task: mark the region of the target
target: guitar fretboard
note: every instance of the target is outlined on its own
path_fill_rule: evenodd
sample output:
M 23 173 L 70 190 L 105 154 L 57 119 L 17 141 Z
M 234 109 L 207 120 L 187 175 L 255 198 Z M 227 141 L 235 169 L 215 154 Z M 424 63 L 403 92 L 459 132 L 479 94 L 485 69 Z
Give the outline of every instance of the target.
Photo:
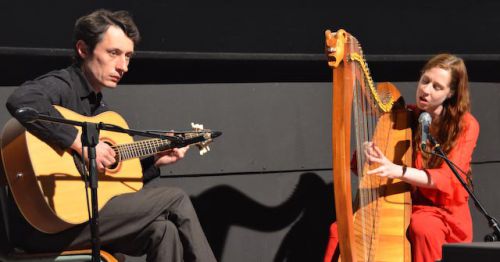
M 116 145 L 112 146 L 112 147 L 116 154 L 116 158 L 117 162 L 129 159 L 136 158 L 140 158 L 150 156 L 163 151 L 173 148 L 171 141 L 167 140 L 158 139 L 150 139 L 137 141 L 132 143 Z M 185 139 L 189 139 L 194 137 L 207 135 L 205 133 L 199 132 L 194 132 L 192 133 L 185 133 L 184 136 Z
M 165 150 L 170 149 L 171 142 L 167 140 L 155 139 L 149 139 L 147 140 L 143 140 L 132 143 L 126 144 L 117 145 L 112 147 L 116 153 L 116 157 L 117 161 L 121 161 L 133 158 L 137 158 L 150 156 Z

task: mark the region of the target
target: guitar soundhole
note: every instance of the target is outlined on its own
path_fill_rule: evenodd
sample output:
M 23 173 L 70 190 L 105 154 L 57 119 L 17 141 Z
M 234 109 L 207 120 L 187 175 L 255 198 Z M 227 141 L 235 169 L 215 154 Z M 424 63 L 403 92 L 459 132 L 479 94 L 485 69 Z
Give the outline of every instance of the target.
M 117 168 L 119 163 L 117 159 L 116 162 L 110 166 L 106 168 L 109 170 L 113 170 Z
M 72 154 L 75 165 L 83 179 L 84 169 L 81 157 L 79 154 L 74 151 L 73 150 Z M 110 166 L 106 168 L 108 171 L 112 173 L 115 172 L 118 167 L 120 163 L 118 157 L 118 156 L 115 158 L 116 162 Z M 86 165 L 85 170 L 86 172 L 84 173 L 88 174 L 88 168 Z M 110 144 L 108 145 L 112 146 L 112 144 L 106 141 L 105 143 Z

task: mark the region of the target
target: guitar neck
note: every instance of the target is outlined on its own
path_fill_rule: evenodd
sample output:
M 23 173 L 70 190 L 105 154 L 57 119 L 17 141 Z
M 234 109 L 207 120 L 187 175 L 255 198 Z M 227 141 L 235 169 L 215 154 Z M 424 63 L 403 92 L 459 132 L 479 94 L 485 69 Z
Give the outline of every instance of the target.
M 150 156 L 160 152 L 168 150 L 176 147 L 188 145 L 187 144 L 179 145 L 174 145 L 171 141 L 154 138 L 156 139 L 152 139 L 142 140 L 131 143 L 116 145 L 112 147 L 115 151 L 117 155 L 116 159 L 119 161 L 135 158 L 140 158 Z M 186 133 L 184 137 L 186 139 L 191 139 L 199 137 L 204 139 L 204 136 L 196 133 Z M 194 143 L 199 143 L 198 141 Z
M 170 149 L 174 147 L 169 140 L 153 139 L 143 140 L 137 141 L 133 143 L 124 144 L 113 146 L 113 148 L 117 154 L 117 160 L 121 161 L 133 158 L 138 158 L 150 156 L 163 151 Z

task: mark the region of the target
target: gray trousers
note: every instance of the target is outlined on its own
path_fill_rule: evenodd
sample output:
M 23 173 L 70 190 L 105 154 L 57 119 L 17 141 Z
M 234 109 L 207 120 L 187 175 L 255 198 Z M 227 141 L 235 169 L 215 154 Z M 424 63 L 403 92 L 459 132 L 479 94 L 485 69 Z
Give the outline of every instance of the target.
M 124 194 L 113 198 L 99 211 L 99 219 L 100 239 L 102 248 L 110 252 L 117 252 L 135 256 L 147 254 L 147 261 L 216 261 L 212 251 L 204 234 L 194 209 L 188 195 L 180 189 L 172 187 L 146 187 L 136 193 Z M 48 252 L 61 250 L 91 248 L 90 235 L 90 225 L 86 223 L 56 234 L 43 234 L 25 223 L 24 225 L 15 230 L 13 235 L 14 243 L 29 251 L 38 252 Z

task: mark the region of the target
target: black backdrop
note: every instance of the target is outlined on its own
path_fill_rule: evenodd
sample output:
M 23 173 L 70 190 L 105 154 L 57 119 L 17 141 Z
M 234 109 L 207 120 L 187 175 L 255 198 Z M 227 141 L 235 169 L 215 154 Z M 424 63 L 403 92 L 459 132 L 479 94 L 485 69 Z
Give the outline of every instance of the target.
M 70 34 L 76 18 L 97 8 L 126 9 L 133 14 L 145 38 L 138 50 L 178 52 L 208 52 L 316 54 L 323 52 L 323 30 L 342 28 L 354 33 L 363 45 L 367 54 L 389 55 L 430 54 L 443 51 L 465 54 L 498 54 L 500 36 L 495 33 L 500 20 L 497 14 L 500 4 L 495 0 L 433 1 L 413 1 L 409 2 L 392 0 L 372 1 L 328 1 L 324 0 L 308 1 L 301 0 L 211 1 L 179 1 L 165 0 L 133 1 L 129 0 L 92 2 L 84 1 L 66 1 L 62 0 L 46 2 L 21 0 L 17 1 L 2 1 L 0 15 L 0 46 L 62 48 L 71 48 Z
M 500 18 L 497 14 L 500 4 L 495 0 L 435 1 L 329 1 L 324 0 L 310 1 L 299 0 L 247 1 L 177 1 L 167 0 L 133 1 L 128 0 L 91 2 L 61 0 L 46 2 L 20 0 L 0 2 L 0 56 L 2 60 L 0 70 L 11 73 L 2 76 L 3 84 L 15 84 L 60 65 L 67 64 L 71 49 L 71 32 L 76 18 L 97 8 L 125 9 L 131 12 L 142 32 L 143 40 L 137 48 L 138 52 L 131 73 L 124 79 L 125 83 L 248 82 L 279 81 L 329 81 L 329 71 L 324 65 L 323 46 L 325 29 L 337 30 L 343 28 L 355 35 L 362 44 L 374 75 L 378 81 L 413 81 L 423 61 L 433 54 L 440 52 L 461 53 L 469 65 L 470 76 L 473 81 L 499 81 L 499 76 L 488 69 L 500 67 L 500 35 L 496 33 Z

